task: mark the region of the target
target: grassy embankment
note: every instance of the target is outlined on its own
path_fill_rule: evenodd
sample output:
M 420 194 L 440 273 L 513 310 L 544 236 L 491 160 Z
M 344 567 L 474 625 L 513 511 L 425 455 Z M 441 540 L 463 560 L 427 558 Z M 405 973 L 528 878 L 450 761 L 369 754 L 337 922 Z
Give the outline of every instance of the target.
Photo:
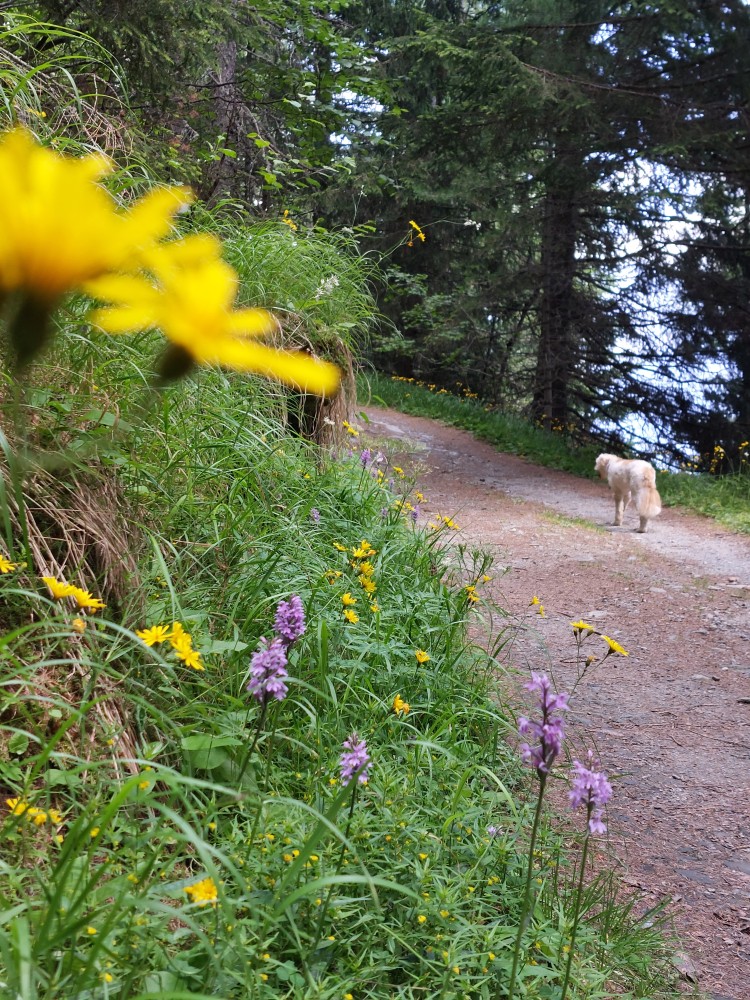
M 493 688 L 497 659 L 467 639 L 467 621 L 483 609 L 467 599 L 466 585 L 481 585 L 485 562 L 448 558 L 442 531 L 425 531 L 403 515 L 410 488 L 384 465 L 364 468 L 357 452 L 336 462 L 288 435 L 279 419 L 285 394 L 257 381 L 211 370 L 166 390 L 151 408 L 141 409 L 152 340 L 91 341 L 72 317 L 52 363 L 37 369 L 21 421 L 47 448 L 65 447 L 65 463 L 27 478 L 25 526 L 38 562 L 51 555 L 108 604 L 81 628 L 69 599 L 53 601 L 31 566 L 1 575 L 4 703 L 0 766 L 7 805 L 2 812 L 4 884 L 0 933 L 3 991 L 17 997 L 326 997 L 504 996 L 524 889 L 534 787 L 519 764 L 513 719 Z M 614 982 L 625 997 L 670 995 L 657 931 L 614 901 L 614 885 L 601 878 L 585 894 L 569 995 L 601 998 Z M 553 997 L 563 977 L 572 919 L 576 852 L 562 834 L 544 826 L 533 862 L 533 915 L 524 939 L 518 981 L 527 996 Z M 277 602 L 300 594 L 308 628 L 289 653 L 289 696 L 263 711 L 246 690 L 251 655 L 272 631 Z M 341 787 L 338 764 L 342 744 L 354 730 L 366 739 L 373 766 L 368 785 Z M 167 642 L 148 647 L 134 630 L 176 621 L 188 631 L 206 669 L 192 669 Z M 4 493 L 4 538 L 11 556 L 23 554 L 16 504 Z M 393 711 L 397 694 L 410 704 L 408 715 Z
M 454 426 L 468 430 L 478 438 L 488 441 L 500 450 L 519 455 L 537 463 L 592 478 L 595 457 L 603 449 L 595 444 L 583 445 L 572 443 L 566 434 L 543 430 L 513 415 L 486 409 L 480 401 L 461 394 L 451 395 L 418 383 L 409 382 L 375 374 L 362 379 L 361 398 L 373 400 L 403 412 L 435 418 Z M 690 511 L 710 516 L 735 531 L 750 534 L 750 452 L 737 456 L 735 474 L 721 476 L 660 471 L 657 485 L 666 506 L 679 505 Z

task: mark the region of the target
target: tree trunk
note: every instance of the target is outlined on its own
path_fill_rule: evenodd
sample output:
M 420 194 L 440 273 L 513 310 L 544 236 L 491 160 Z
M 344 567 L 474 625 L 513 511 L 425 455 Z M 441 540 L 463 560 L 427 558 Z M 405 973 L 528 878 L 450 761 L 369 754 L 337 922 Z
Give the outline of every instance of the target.
M 566 424 L 569 411 L 569 386 L 573 364 L 574 333 L 572 329 L 573 293 L 575 270 L 575 247 L 578 225 L 575 187 L 571 183 L 570 165 L 563 158 L 554 167 L 554 174 L 548 186 L 543 208 L 541 251 L 541 271 L 540 336 L 537 354 L 531 415 L 547 429 Z

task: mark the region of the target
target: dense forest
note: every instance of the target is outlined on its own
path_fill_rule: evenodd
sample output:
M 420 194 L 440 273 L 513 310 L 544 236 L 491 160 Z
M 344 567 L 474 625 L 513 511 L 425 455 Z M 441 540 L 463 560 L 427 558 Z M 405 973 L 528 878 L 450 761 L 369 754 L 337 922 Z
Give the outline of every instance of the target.
M 207 0 L 44 0 L 35 4 L 3 4 L 5 58 L 26 68 L 30 94 L 24 119 L 38 132 L 88 129 L 87 142 L 104 148 L 137 175 L 190 182 L 207 205 L 349 234 L 379 271 L 375 283 L 381 321 L 366 347 L 377 369 L 452 389 L 458 382 L 490 404 L 574 436 L 623 440 L 668 462 L 690 460 L 720 471 L 715 455 L 736 455 L 750 437 L 750 69 L 746 56 L 750 9 L 742 0 L 689 0 L 683 3 L 600 0 L 361 0 L 354 2 Z M 87 113 L 71 115 L 59 97 L 71 83 Z M 57 91 L 54 116 L 44 100 Z

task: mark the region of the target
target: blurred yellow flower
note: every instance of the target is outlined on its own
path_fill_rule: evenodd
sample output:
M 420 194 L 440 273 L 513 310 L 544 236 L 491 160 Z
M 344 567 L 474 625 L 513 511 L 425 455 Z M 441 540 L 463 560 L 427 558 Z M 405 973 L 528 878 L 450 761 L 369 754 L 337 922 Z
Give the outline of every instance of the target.
M 605 656 L 605 658 L 613 653 L 617 653 L 623 656 L 628 656 L 628 653 L 619 643 L 607 636 L 602 634 L 601 638 L 608 644 L 609 648 Z
M 72 596 L 76 602 L 78 608 L 82 610 L 96 611 L 105 608 L 106 604 L 98 598 L 95 598 L 90 592 L 76 586 L 69 587 L 69 596 Z
M 281 351 L 258 343 L 258 339 L 277 328 L 276 320 L 264 309 L 233 309 L 240 283 L 234 269 L 221 258 L 221 244 L 215 236 L 194 234 L 183 239 L 152 247 L 144 256 L 144 265 L 150 274 L 111 274 L 88 283 L 85 289 L 94 297 L 112 304 L 92 312 L 91 322 L 110 333 L 123 335 L 158 327 L 172 343 L 162 363 L 162 377 L 171 378 L 186 374 L 192 364 L 219 365 L 276 379 L 303 390 L 325 396 L 334 393 L 338 387 L 340 374 L 336 366 L 313 358 L 302 352 Z
M 192 902 L 200 906 L 204 906 L 210 904 L 215 906 L 218 898 L 218 891 L 215 883 L 211 877 L 208 877 L 196 883 L 185 887 L 183 891 L 187 894 Z
M 351 608 L 347 608 L 343 613 L 345 619 L 349 622 L 353 624 L 357 623 L 359 620 L 359 616 Z
M 152 646 L 158 643 L 162 643 L 170 638 L 170 630 L 168 626 L 164 625 L 157 625 L 141 630 L 136 630 L 136 635 L 148 646 Z
M 59 581 L 54 577 L 44 576 L 40 579 L 47 585 L 53 599 L 61 599 L 71 595 L 74 589 L 73 586 L 63 581 Z
M 291 217 L 288 209 L 285 209 L 282 217 L 280 221 L 289 227 L 292 231 L 296 231 L 298 227 Z
M 357 598 L 352 597 L 351 593 L 347 592 L 348 593 L 343 594 L 341 598 L 342 603 L 345 607 L 348 606 L 354 606 L 357 602 Z
M 367 559 L 371 556 L 376 554 L 377 550 L 375 550 L 367 540 L 363 539 L 360 544 L 352 549 L 353 556 L 357 559 Z
M 414 654 L 416 658 L 418 663 L 423 664 L 431 660 L 430 656 L 425 650 L 417 649 Z
M 72 625 L 73 631 L 80 635 L 84 633 L 87 627 L 85 620 L 79 617 L 73 618 Z
M 97 181 L 112 169 L 112 163 L 104 156 L 92 155 L 81 158 L 66 157 L 38 144 L 29 132 L 16 128 L 0 138 L 0 293 L 23 290 L 32 298 L 46 305 L 88 280 L 130 264 L 137 253 L 168 234 L 173 215 L 193 199 L 185 188 L 160 188 L 146 195 L 127 212 L 118 212 L 116 202 Z
M 398 693 L 393 700 L 393 710 L 396 715 L 407 715 L 410 710 L 410 704 L 401 698 L 401 697 Z
M 18 568 L 19 564 L 11 562 L 5 557 L 0 553 L 0 573 L 6 574 Z
M 576 634 L 577 635 L 581 632 L 585 632 L 588 634 L 592 633 L 595 631 L 594 627 L 581 620 L 575 622 L 571 622 L 571 626 Z

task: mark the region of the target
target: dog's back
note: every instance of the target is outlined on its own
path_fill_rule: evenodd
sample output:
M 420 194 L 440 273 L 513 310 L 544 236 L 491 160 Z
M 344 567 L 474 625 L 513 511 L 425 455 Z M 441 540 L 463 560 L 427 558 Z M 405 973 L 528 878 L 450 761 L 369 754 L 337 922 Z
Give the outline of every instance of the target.
M 595 468 L 602 478 L 606 478 L 615 496 L 616 507 L 615 524 L 621 525 L 624 509 L 631 497 L 640 519 L 639 532 L 646 532 L 649 519 L 656 517 L 661 511 L 661 499 L 656 486 L 656 474 L 652 465 L 646 461 L 638 459 L 625 459 L 609 454 L 603 454 L 597 457 Z

